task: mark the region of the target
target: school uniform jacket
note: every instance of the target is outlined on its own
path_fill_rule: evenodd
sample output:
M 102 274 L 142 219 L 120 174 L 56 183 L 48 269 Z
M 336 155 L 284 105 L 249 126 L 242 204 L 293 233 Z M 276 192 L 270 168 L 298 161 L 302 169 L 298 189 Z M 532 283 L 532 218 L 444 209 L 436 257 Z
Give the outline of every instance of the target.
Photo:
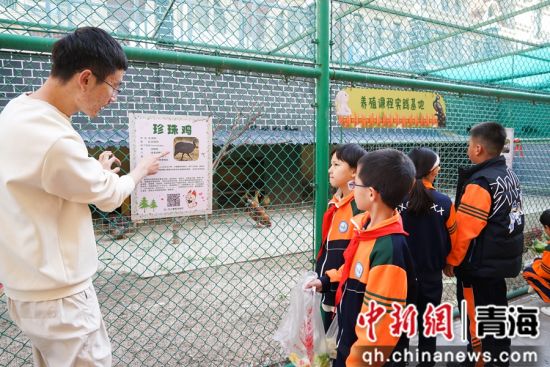
M 545 249 L 540 259 L 536 259 L 533 263 L 532 267 L 536 274 L 540 277 L 546 280 L 550 280 L 550 241 L 548 241 Z
M 389 313 L 392 309 L 391 303 L 395 302 L 404 307 L 408 304 L 414 303 L 416 294 L 416 284 L 412 259 L 407 246 L 406 239 L 403 233 L 400 215 L 395 211 L 394 215 L 390 218 L 369 229 L 365 229 L 370 219 L 368 214 L 361 214 L 351 219 L 359 233 L 383 229 L 383 227 L 398 223 L 402 233 L 388 234 L 372 240 L 359 242 L 356 253 L 352 259 L 349 275 L 343 284 L 341 300 L 337 307 L 338 322 L 339 322 L 337 358 L 333 366 L 365 366 L 360 356 L 367 348 L 380 347 L 389 354 L 395 347 L 401 338 L 391 335 L 389 329 L 392 319 Z M 375 325 L 376 341 L 369 340 L 366 335 L 366 329 L 357 325 L 357 319 L 360 312 L 367 312 L 370 299 L 385 308 L 386 312 Z M 322 285 L 322 291 L 330 290 L 331 285 L 337 284 L 342 280 L 344 265 L 338 269 L 329 270 L 326 275 L 320 278 Z
M 507 168 L 504 156 L 499 156 L 466 169 L 460 169 L 455 204 L 457 208 L 457 239 L 456 244 L 447 258 L 447 263 L 457 267 L 457 274 L 461 276 L 492 278 L 504 278 L 517 276 L 521 270 L 523 249 L 523 231 L 525 222 L 519 180 L 512 170 Z
M 315 270 L 318 275 L 323 276 L 329 270 L 334 269 L 338 269 L 344 262 L 343 254 L 347 247 L 353 235 L 354 227 L 351 222 L 352 217 L 356 216 L 361 212 L 356 205 L 353 191 L 341 199 L 337 192 L 329 202 L 327 211 L 331 210 L 335 210 L 334 214 L 330 223 L 327 229 L 327 237 L 320 250 L 317 258 Z M 334 311 L 334 301 L 336 288 L 323 293 L 322 305 L 326 312 Z
M 454 205 L 449 197 L 437 191 L 429 181 L 423 179 L 422 183 L 430 192 L 433 202 L 431 208 L 425 213 L 418 215 L 410 213 L 408 209 L 409 202 L 407 198 L 398 208 L 403 220 L 403 227 L 409 234 L 407 241 L 411 254 L 413 257 L 417 274 L 420 279 L 440 279 L 442 276 L 442 271 L 446 264 L 446 259 L 450 252 L 453 245 L 456 241 L 457 226 L 456 222 Z

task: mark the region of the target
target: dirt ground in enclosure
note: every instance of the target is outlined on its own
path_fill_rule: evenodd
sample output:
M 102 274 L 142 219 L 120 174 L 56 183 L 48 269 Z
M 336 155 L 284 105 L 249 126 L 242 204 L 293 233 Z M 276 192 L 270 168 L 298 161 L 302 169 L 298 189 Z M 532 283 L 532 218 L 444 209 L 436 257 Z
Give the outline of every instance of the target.
M 288 295 L 295 282 L 304 271 L 312 268 L 312 251 L 304 251 L 311 246 L 312 210 L 305 208 L 277 210 L 273 215 L 274 225 L 268 230 L 254 227 L 246 216 L 210 217 L 207 225 L 189 220 L 181 224 L 180 244 L 171 243 L 172 229 L 163 223 L 141 228 L 124 240 L 115 241 L 103 232 L 98 235 L 98 247 L 101 266 L 94 282 L 112 345 L 114 366 L 278 366 L 284 364 L 286 357 L 272 337 L 289 303 Z M 32 366 L 30 343 L 9 320 L 4 296 L 0 300 L 0 366 Z M 452 280 L 445 279 L 443 300 L 453 302 L 456 287 Z M 202 255 L 212 255 L 214 250 L 220 253 L 217 262 L 205 262 Z M 509 290 L 526 284 L 519 277 L 508 282 Z M 195 264 L 180 255 L 191 253 L 201 261 Z M 261 259 L 253 260 L 238 245 Z M 530 252 L 525 254 L 526 264 L 534 257 Z M 168 261 L 175 263 L 166 268 Z M 190 246 L 182 248 L 188 241 Z
M 103 272 L 98 275 L 94 282 L 113 348 L 113 365 L 118 366 L 260 366 L 277 364 L 286 358 L 271 337 L 288 305 L 287 295 L 299 275 L 308 265 L 311 254 L 295 254 L 297 255 L 223 266 L 183 273 L 142 279 L 130 274 L 111 274 Z M 2 335 L 0 345 L 0 366 L 32 366 L 30 346 L 27 340 L 9 320 L 4 299 L 0 304 L 0 330 Z

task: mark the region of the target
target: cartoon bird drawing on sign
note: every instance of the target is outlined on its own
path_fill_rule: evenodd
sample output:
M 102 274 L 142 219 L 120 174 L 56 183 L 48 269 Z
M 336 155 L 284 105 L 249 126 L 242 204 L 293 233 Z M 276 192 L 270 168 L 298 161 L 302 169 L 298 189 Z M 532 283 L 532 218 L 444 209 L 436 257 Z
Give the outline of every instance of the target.
M 433 107 L 436 112 L 435 114 L 437 118 L 438 123 L 438 127 L 445 127 L 446 123 L 446 117 L 445 112 L 440 100 L 441 99 L 440 95 L 436 95 L 436 97 L 433 103 Z
M 197 200 L 196 202 L 197 195 L 195 190 L 189 190 L 185 197 L 187 204 L 188 208 L 193 208 L 197 206 Z
M 259 198 L 260 192 L 257 190 L 253 198 L 246 193 L 243 198 L 245 202 L 246 206 L 246 210 L 249 216 L 256 222 L 258 227 L 271 227 L 271 223 L 270 218 L 265 209 L 270 203 L 270 199 L 268 195 L 263 196 L 261 204 Z
M 340 90 L 337 94 L 335 98 L 335 103 L 336 115 L 339 116 L 350 116 L 352 113 L 351 109 L 349 106 L 349 94 L 344 90 Z

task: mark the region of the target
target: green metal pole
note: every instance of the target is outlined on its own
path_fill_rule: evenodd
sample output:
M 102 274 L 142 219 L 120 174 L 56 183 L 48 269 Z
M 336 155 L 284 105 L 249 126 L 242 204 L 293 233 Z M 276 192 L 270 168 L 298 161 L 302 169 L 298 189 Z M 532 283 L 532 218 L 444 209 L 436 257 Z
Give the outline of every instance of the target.
M 323 111 L 320 103 L 324 103 L 326 126 L 320 124 L 317 129 L 326 129 L 326 141 L 328 145 L 329 81 L 324 82 L 328 75 L 335 80 L 370 83 L 420 89 L 489 96 L 504 98 L 527 100 L 537 102 L 550 103 L 550 94 L 525 92 L 516 90 L 485 87 L 473 85 L 444 82 L 395 76 L 368 74 L 358 72 L 329 69 L 329 44 L 327 31 L 324 54 L 321 47 L 323 40 L 319 36 L 318 55 L 317 63 L 321 67 L 315 67 L 259 61 L 209 55 L 194 54 L 164 50 L 123 47 L 130 60 L 135 61 L 189 65 L 222 69 L 261 72 L 273 74 L 299 76 L 307 78 L 320 78 L 317 86 L 317 121 L 318 125 L 321 118 L 319 111 Z M 18 35 L 0 33 L 0 49 L 42 52 L 50 52 L 56 39 Z M 328 168 L 328 157 L 324 163 Z M 326 95 L 322 98 L 321 89 Z M 323 63 L 321 56 L 325 58 Z M 327 20 L 330 15 L 326 14 Z M 319 77 L 323 74 L 323 78 Z
M 377 84 L 390 85 L 408 88 L 441 91 L 445 91 L 457 93 L 471 94 L 533 101 L 550 103 L 550 94 L 541 94 L 494 88 L 490 88 L 472 85 L 458 84 L 434 81 L 384 75 L 377 75 L 346 71 L 331 70 L 331 78 L 337 80 Z
M 316 5 L 317 17 L 317 65 L 321 72 L 318 78 L 316 88 L 316 121 L 315 178 L 315 254 L 318 253 L 321 242 L 321 235 L 322 219 L 328 200 L 328 173 L 329 151 L 330 91 L 329 65 L 330 59 L 330 0 L 318 0 Z
M 371 58 L 354 64 L 358 66 L 397 54 L 424 46 L 456 36 L 464 33 L 471 32 L 488 25 L 497 23 L 517 16 L 526 13 L 543 8 L 550 5 L 550 1 L 547 0 L 516 11 L 499 16 L 474 25 L 460 30 L 444 34 L 440 36 L 432 38 L 428 40 L 417 43 L 383 54 Z
M 271 56 L 285 58 L 290 60 L 299 61 L 306 63 L 312 63 L 312 58 L 288 54 L 281 52 L 276 53 L 242 48 L 186 41 L 170 40 L 170 45 L 174 47 L 174 51 L 181 50 L 190 51 L 198 49 L 202 51 L 206 50 L 210 53 L 221 52 L 225 51 L 230 52 L 244 53 L 249 57 Z M 50 35 L 64 35 L 73 31 L 78 27 L 69 27 L 58 25 L 51 25 L 32 22 L 18 21 L 0 18 L 0 31 L 6 30 L 27 31 L 36 31 L 42 33 L 46 33 Z M 155 45 L 163 40 L 152 37 L 139 36 L 125 33 L 110 32 L 110 35 L 121 41 L 132 41 Z
M 128 59 L 135 61 L 178 64 L 224 69 L 259 72 L 273 74 L 297 76 L 312 78 L 316 78 L 321 74 L 318 68 L 287 64 L 265 62 L 253 60 L 241 59 L 211 55 L 194 54 L 179 52 L 154 49 L 147 49 L 131 47 L 123 47 Z M 8 49 L 41 52 L 51 52 L 51 48 L 57 39 L 16 35 L 0 34 L 0 49 Z
M 545 43 L 534 47 L 508 52 L 494 56 L 485 58 L 478 59 L 463 63 L 455 64 L 435 69 L 427 70 L 425 72 L 421 72 L 420 75 L 429 75 L 448 70 L 461 68 L 466 66 L 478 64 L 503 58 L 512 56 L 516 56 L 525 57 L 544 62 L 548 62 L 549 60 L 525 54 L 530 52 L 544 49 L 550 45 L 549 43 Z
M 305 31 L 301 34 L 294 38 L 278 46 L 274 49 L 268 52 L 271 54 L 279 51 L 305 38 L 306 37 L 315 33 L 315 29 L 312 28 Z M 375 0 L 369 0 L 367 1 L 363 1 L 360 3 L 335 16 L 333 21 L 336 22 L 343 18 Z
M 362 4 L 355 0 L 339 0 L 342 2 L 354 6 L 361 6 L 367 9 L 373 10 L 387 14 L 408 18 L 421 21 L 439 26 L 447 27 L 460 30 L 465 30 L 465 31 L 493 38 L 505 40 L 533 47 L 538 45 L 535 43 L 529 42 L 518 38 L 514 38 L 499 34 L 479 29 L 470 29 L 470 28 L 456 23 L 452 23 L 430 17 L 426 17 L 412 13 L 386 7 L 376 5 Z

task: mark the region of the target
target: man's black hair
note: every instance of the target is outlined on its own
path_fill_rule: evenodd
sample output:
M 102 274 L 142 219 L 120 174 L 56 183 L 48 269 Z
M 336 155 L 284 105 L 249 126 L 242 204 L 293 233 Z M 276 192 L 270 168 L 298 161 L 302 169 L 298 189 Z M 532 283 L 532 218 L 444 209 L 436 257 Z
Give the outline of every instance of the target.
M 335 148 L 332 153 L 331 156 L 335 155 L 337 159 L 345 162 L 352 168 L 356 170 L 359 159 L 364 156 L 367 152 L 364 148 L 357 144 L 344 144 L 346 145 L 341 145 Z
M 105 80 L 105 78 L 119 70 L 127 70 L 128 66 L 128 62 L 126 56 L 119 43 L 105 31 L 99 28 L 91 27 L 82 27 L 69 34 L 54 43 L 52 54 L 52 66 L 51 75 L 54 77 L 66 82 L 72 78 L 74 74 L 86 69 L 90 69 L 99 80 Z
M 391 208 L 395 209 L 404 199 L 411 189 L 415 178 L 416 171 L 413 163 L 410 158 L 398 150 L 392 149 L 383 149 L 369 152 L 360 159 L 358 163 L 358 176 L 364 185 L 372 187 L 380 193 L 383 202 Z
M 474 138 L 479 139 L 481 143 L 487 152 L 489 154 L 494 157 L 500 155 L 503 149 L 505 143 L 506 137 L 506 132 L 503 126 L 498 123 L 494 122 L 482 122 L 472 127 L 470 131 L 470 136 Z

